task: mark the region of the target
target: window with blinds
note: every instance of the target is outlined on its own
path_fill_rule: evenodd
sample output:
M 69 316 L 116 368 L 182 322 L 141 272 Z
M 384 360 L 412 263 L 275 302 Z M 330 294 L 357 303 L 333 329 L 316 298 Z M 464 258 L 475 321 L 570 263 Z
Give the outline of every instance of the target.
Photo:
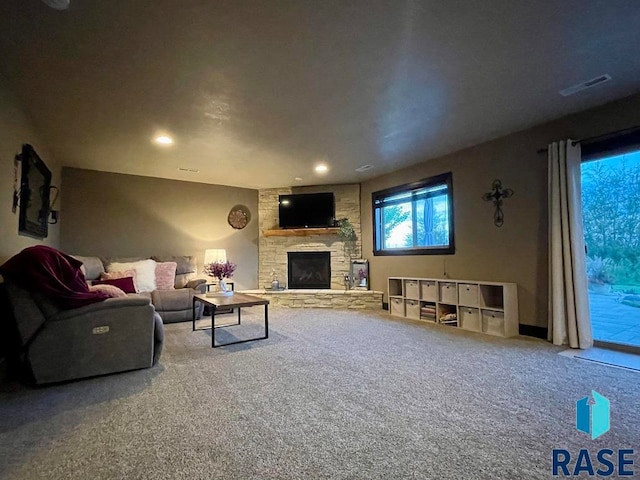
M 412 183 L 372 193 L 374 228 L 374 255 L 454 254 L 453 202 L 452 197 L 452 177 L 451 172 Z

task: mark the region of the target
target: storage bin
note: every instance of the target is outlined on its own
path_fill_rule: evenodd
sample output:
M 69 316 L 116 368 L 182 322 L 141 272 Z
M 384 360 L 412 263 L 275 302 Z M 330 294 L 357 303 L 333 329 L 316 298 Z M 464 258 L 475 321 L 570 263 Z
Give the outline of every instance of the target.
M 461 328 L 472 331 L 481 331 L 482 327 L 480 319 L 480 313 L 477 308 L 459 307 L 459 324 Z
M 400 316 L 404 317 L 404 302 L 402 298 L 390 298 L 389 305 L 390 310 L 390 314 L 396 316 Z
M 470 284 L 462 283 L 458 284 L 458 288 L 459 304 L 462 305 L 474 307 L 478 306 L 478 284 Z
M 419 280 L 404 280 L 405 291 L 404 296 L 407 298 L 414 299 L 418 300 L 420 298 L 419 293 Z
M 421 294 L 420 296 L 421 300 L 435 302 L 437 301 L 437 294 L 436 281 L 420 281 L 420 286 Z
M 420 319 L 420 302 L 416 300 L 405 300 L 405 317 L 413 319 Z
M 440 302 L 444 303 L 453 304 L 457 304 L 457 291 L 456 284 L 452 282 L 440 282 L 439 284 L 440 298 Z
M 500 311 L 482 310 L 482 331 L 488 334 L 500 336 L 504 336 L 504 312 Z

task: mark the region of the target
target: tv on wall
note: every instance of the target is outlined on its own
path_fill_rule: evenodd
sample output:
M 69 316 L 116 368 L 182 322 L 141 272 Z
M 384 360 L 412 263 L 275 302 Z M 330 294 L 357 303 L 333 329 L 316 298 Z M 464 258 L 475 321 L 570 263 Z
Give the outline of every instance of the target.
M 330 227 L 334 226 L 335 214 L 335 201 L 333 193 L 316 193 L 312 194 L 301 194 L 279 195 L 279 226 L 284 229 L 293 228 Z

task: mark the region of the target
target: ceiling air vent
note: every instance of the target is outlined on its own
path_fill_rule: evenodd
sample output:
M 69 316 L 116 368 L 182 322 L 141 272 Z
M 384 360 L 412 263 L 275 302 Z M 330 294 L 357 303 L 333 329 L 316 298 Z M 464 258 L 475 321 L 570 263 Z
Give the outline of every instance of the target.
M 178 167 L 177 170 L 190 173 L 197 173 L 201 172 L 197 169 L 189 168 Z
M 359 172 L 363 172 L 373 168 L 373 166 L 369 164 L 361 166 L 360 167 L 355 169 L 355 171 Z
M 576 85 L 569 87 L 560 91 L 560 95 L 565 96 L 569 96 L 581 91 L 601 84 L 611 80 L 611 75 L 605 74 Z

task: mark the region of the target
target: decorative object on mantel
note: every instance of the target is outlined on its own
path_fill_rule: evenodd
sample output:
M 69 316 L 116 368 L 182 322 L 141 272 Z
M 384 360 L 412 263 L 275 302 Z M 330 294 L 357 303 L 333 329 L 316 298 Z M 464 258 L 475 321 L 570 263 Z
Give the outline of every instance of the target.
M 265 291 L 281 291 L 285 290 L 286 286 L 287 285 L 281 285 L 278 279 L 275 269 L 272 269 L 271 273 L 272 279 L 270 286 L 266 286 L 264 287 Z
M 351 241 L 355 241 L 357 237 L 356 236 L 354 228 L 351 222 L 346 218 L 342 218 L 335 221 L 336 225 L 338 228 L 337 234 L 343 242 Z
M 503 188 L 500 179 L 495 179 L 492 184 L 492 191 L 484 194 L 482 197 L 484 201 L 492 201 L 495 207 L 494 218 L 494 223 L 497 227 L 501 227 L 504 222 L 504 215 L 502 209 L 503 199 L 511 197 L 514 193 L 513 189 Z
M 337 235 L 342 240 L 345 254 L 347 256 L 350 258 L 357 254 L 357 243 L 356 245 L 357 237 L 353 225 L 348 218 L 336 219 L 335 223 L 338 228 Z M 353 279 L 353 275 L 351 278 Z
M 218 279 L 219 291 L 209 292 L 206 296 L 231 296 L 235 293 L 227 287 L 225 279 L 232 277 L 237 265 L 226 260 L 226 251 L 223 249 L 207 249 L 205 252 L 205 258 L 203 272 L 207 275 Z
M 368 286 L 369 270 L 368 260 L 364 259 L 355 259 L 351 260 L 350 269 L 350 278 L 353 283 L 353 288 L 361 290 L 368 290 Z
M 230 211 L 228 217 L 228 221 L 229 225 L 236 229 L 241 229 L 245 228 L 251 219 L 250 211 L 246 206 L 242 205 L 235 205 Z

